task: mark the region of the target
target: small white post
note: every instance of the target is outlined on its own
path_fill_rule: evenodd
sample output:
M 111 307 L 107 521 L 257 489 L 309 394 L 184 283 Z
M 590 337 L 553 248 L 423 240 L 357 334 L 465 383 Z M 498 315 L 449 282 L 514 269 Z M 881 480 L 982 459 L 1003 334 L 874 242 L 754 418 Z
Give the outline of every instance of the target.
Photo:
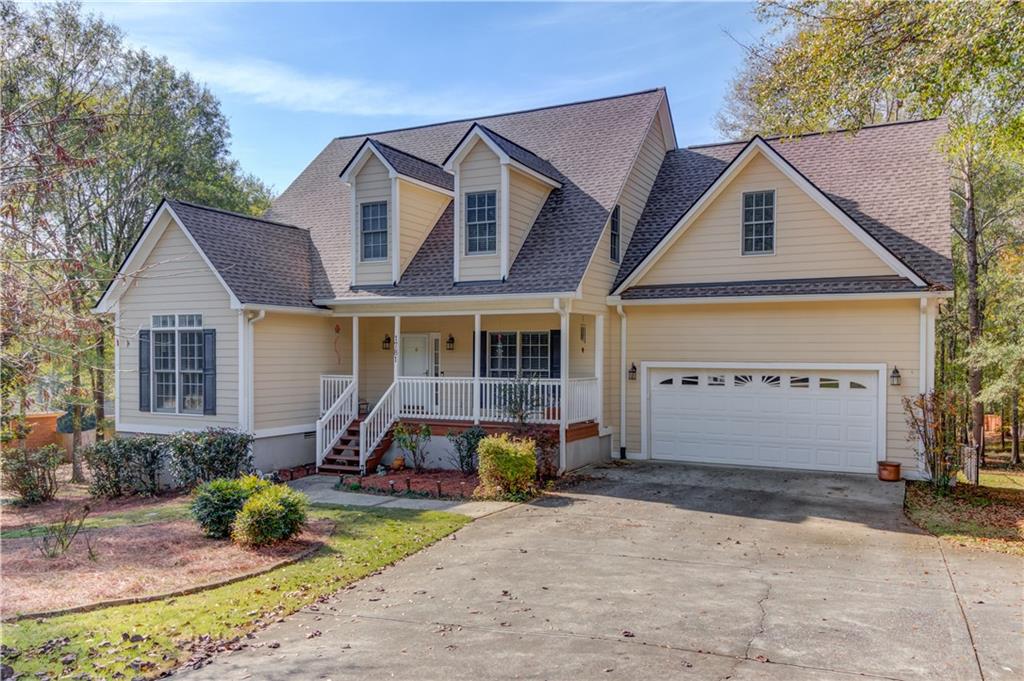
M 604 388 L 604 340 L 605 318 L 605 314 L 598 314 L 595 319 L 595 341 L 594 364 L 594 374 L 596 379 L 597 399 L 598 408 L 597 413 L 597 418 L 599 429 L 603 426 Z
M 357 386 L 355 390 L 357 403 L 358 401 L 359 364 L 360 332 L 359 317 L 354 315 L 352 318 L 352 373 L 353 383 Z
M 394 317 L 393 339 L 394 347 L 393 357 L 394 369 L 393 377 L 395 382 L 397 382 L 400 375 L 400 359 L 401 355 L 400 351 L 401 317 L 397 313 Z
M 559 463 L 559 472 L 563 472 L 566 468 L 566 453 L 567 439 L 566 434 L 568 422 L 568 397 L 567 393 L 569 364 L 570 359 L 569 352 L 569 313 L 564 307 L 559 309 L 560 315 L 560 402 L 559 413 L 560 419 L 559 432 L 560 440 Z
M 481 315 L 477 312 L 474 316 L 473 355 L 475 359 L 473 363 L 473 416 L 474 424 L 480 424 L 480 407 L 481 395 L 480 372 L 480 363 L 484 359 L 478 355 L 482 352 L 480 340 L 481 332 Z

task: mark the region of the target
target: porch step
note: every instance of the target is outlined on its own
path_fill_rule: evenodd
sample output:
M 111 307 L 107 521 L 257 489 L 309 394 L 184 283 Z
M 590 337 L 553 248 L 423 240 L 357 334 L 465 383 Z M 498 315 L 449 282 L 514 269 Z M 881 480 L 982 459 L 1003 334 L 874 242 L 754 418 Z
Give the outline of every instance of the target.
M 359 461 L 360 457 L 359 438 L 359 420 L 356 420 L 334 446 L 331 452 L 326 455 L 316 471 L 321 474 L 331 475 L 356 474 L 360 472 Z M 368 458 L 367 456 L 366 471 L 371 472 L 375 470 L 382 459 L 384 454 L 391 446 L 393 438 L 390 430 Z

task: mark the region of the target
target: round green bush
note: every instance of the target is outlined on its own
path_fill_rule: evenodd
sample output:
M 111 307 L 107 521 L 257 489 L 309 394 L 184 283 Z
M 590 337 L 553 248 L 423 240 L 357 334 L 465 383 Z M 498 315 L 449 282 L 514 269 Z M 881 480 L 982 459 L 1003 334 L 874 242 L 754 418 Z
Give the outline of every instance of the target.
M 237 515 L 249 498 L 255 494 L 272 487 L 273 483 L 251 475 L 233 479 L 220 478 L 201 485 L 196 489 L 190 510 L 193 517 L 203 529 L 207 536 L 218 538 L 230 537 L 232 525 Z
M 522 499 L 529 495 L 533 488 L 537 469 L 534 441 L 529 439 L 513 439 L 508 433 L 486 437 L 479 442 L 477 449 L 479 461 L 478 472 L 485 496 L 496 496 L 513 499 Z
M 261 547 L 291 538 L 301 532 L 306 523 L 308 512 L 308 500 L 305 495 L 295 491 L 285 485 L 275 485 L 251 495 L 235 518 L 231 532 L 232 537 L 235 542 L 248 547 Z
M 228 428 L 208 428 L 199 432 L 182 431 L 171 436 L 167 441 L 169 452 L 169 468 L 178 485 L 185 487 L 190 487 L 219 478 L 234 478 L 253 471 L 251 446 L 254 438 L 251 434 Z

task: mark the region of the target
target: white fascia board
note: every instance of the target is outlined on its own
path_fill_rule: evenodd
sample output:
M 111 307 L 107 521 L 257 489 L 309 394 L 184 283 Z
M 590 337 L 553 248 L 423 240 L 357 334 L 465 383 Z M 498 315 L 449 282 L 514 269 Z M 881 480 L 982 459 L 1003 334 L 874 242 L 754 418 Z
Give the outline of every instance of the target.
M 721 304 L 748 303 L 811 302 L 830 301 L 887 300 L 938 298 L 947 298 L 952 295 L 952 291 L 909 291 L 907 292 L 847 294 L 807 294 L 711 297 L 701 298 L 665 298 L 629 300 L 614 295 L 606 298 L 607 305 L 640 306 Z
M 474 124 L 470 130 L 452 153 L 447 161 L 443 166 L 444 170 L 450 173 L 455 173 L 458 166 L 466 155 L 467 155 L 476 141 L 482 141 L 494 154 L 498 156 L 500 162 L 506 164 L 512 160 L 497 144 L 481 131 L 478 124 Z
M 242 307 L 241 303 L 189 231 L 167 202 L 163 201 L 157 211 L 150 220 L 101 299 L 91 311 L 97 314 L 107 314 L 128 288 L 125 284 L 127 273 L 140 269 L 143 264 L 170 223 L 163 217 L 168 216 L 174 221 L 229 296 L 231 309 L 238 310 Z
M 425 189 L 439 193 L 449 197 L 454 197 L 454 191 L 434 185 L 401 173 L 396 172 L 395 176 L 403 181 L 416 185 Z
M 574 298 L 577 294 L 573 291 L 561 292 L 512 294 L 471 295 L 441 296 L 380 296 L 369 298 L 314 299 L 313 303 L 317 305 L 360 305 L 418 303 L 478 302 L 483 304 L 495 300 L 527 300 L 561 298 Z
M 319 316 L 331 316 L 331 310 L 320 308 L 294 307 L 278 305 L 252 304 L 243 304 L 241 309 L 244 311 L 260 311 L 310 315 Z
M 534 170 L 515 160 L 510 158 L 506 164 L 542 183 L 554 189 L 559 189 L 563 186 L 562 183 L 555 180 Z
M 706 190 L 658 244 L 615 290 L 612 295 L 618 295 L 639 280 L 667 250 L 693 223 L 716 198 L 728 183 L 743 169 L 756 153 L 762 154 L 792 182 L 809 196 L 824 210 L 896 273 L 908 279 L 918 286 L 927 285 L 922 279 L 854 221 L 760 137 L 756 135 L 732 162 Z
M 368 138 L 363 144 L 357 154 L 340 177 L 342 181 L 352 186 L 356 177 L 371 155 L 377 158 L 385 167 L 388 171 L 390 176 L 392 177 L 398 174 L 392 165 L 373 147 Z

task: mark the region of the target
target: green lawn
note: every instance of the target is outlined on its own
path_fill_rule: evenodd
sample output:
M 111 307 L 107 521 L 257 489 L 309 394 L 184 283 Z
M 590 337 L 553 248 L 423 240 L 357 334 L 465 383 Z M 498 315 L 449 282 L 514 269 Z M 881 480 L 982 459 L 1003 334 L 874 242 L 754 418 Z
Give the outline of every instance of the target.
M 1005 553 L 1024 557 L 1024 472 L 1000 469 L 992 469 L 980 472 L 978 487 L 969 486 L 962 478 L 953 491 L 946 495 L 936 495 L 927 483 L 910 483 L 907 488 L 906 511 L 911 520 L 927 531 L 946 540 L 966 546 Z
M 107 513 L 101 516 L 87 517 L 83 525 L 83 529 L 103 529 L 131 525 L 141 525 L 179 520 L 189 518 L 189 499 L 184 499 L 171 504 L 165 504 L 151 508 L 141 508 L 128 511 Z M 28 527 L 20 527 L 12 529 L 0 530 L 0 539 L 11 539 L 44 535 L 47 525 L 36 525 Z
M 116 607 L 42 620 L 29 620 L 2 625 L 3 644 L 19 652 L 17 658 L 4 661 L 26 677 L 45 671 L 52 677 L 83 674 L 107 679 L 124 673 L 124 678 L 153 677 L 189 659 L 188 644 L 205 635 L 215 640 L 230 640 L 295 611 L 375 571 L 425 547 L 470 522 L 467 517 L 442 512 L 342 507 L 314 509 L 313 517 L 334 519 L 337 525 L 326 546 L 306 560 L 239 582 L 191 595 L 142 604 Z

